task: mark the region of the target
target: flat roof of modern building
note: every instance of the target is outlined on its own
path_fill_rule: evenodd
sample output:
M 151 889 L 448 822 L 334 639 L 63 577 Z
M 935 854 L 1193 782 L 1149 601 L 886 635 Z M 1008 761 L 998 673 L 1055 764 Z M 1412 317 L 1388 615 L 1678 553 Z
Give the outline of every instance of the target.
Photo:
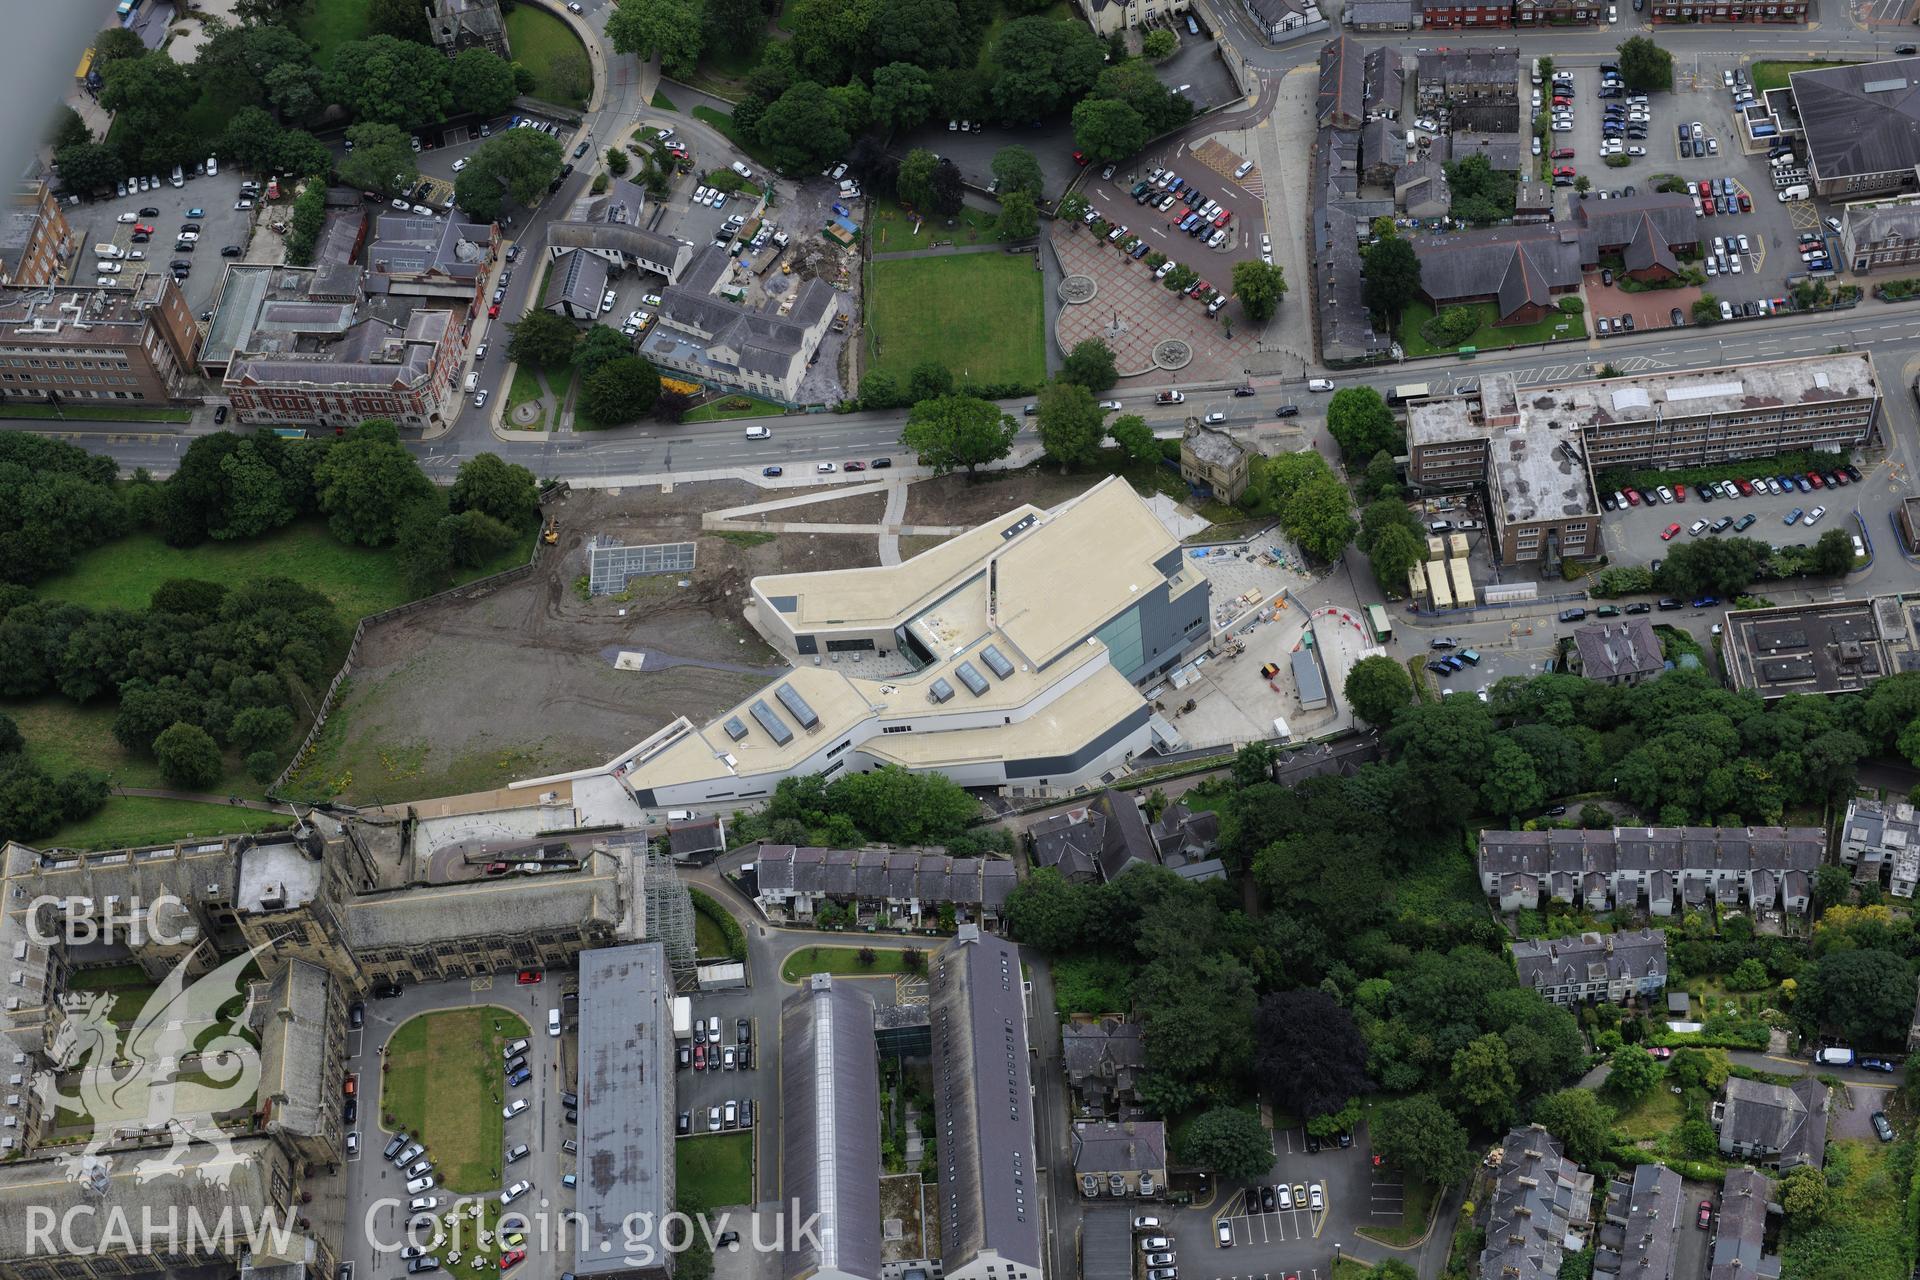
M 801 1220 L 817 1216 L 817 1227 L 810 1237 L 797 1239 L 783 1254 L 784 1276 L 796 1280 L 822 1273 L 877 1278 L 882 1258 L 880 1107 L 873 998 L 850 983 L 835 984 L 830 975 L 818 974 L 782 1004 L 780 1049 L 782 1169 L 782 1196 L 797 1203 Z
M 1523 425 L 1563 431 L 1716 413 L 1725 414 L 1855 400 L 1879 395 L 1871 357 L 1865 352 L 1844 352 L 1693 370 L 1643 374 L 1516 388 L 1515 409 Z
M 1881 676 L 1912 667 L 1914 655 L 1910 620 L 1895 596 L 1729 611 L 1725 617 L 1724 657 L 1735 688 L 1756 690 L 1768 699 L 1792 693 L 1833 693 L 1859 690 Z
M 666 1125 L 674 1103 L 674 1063 L 671 1006 L 673 987 L 663 943 L 651 942 L 585 951 L 580 954 L 578 1180 L 575 1196 L 577 1238 L 573 1272 L 585 1276 L 631 1271 L 648 1264 L 625 1253 L 633 1220 L 661 1223 L 674 1206 L 674 1147 Z
M 1793 99 L 1818 176 L 1827 180 L 1912 169 L 1920 160 L 1920 57 L 1821 67 L 1788 76 Z

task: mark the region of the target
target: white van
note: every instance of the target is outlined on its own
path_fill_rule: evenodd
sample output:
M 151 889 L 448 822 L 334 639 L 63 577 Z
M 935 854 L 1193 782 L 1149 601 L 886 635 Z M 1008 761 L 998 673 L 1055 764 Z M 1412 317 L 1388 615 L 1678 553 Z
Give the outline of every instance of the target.
M 1778 194 L 1779 201 L 1783 203 L 1805 200 L 1810 198 L 1810 188 L 1808 184 L 1797 184 L 1781 190 Z
M 731 170 L 744 179 L 751 180 L 753 175 L 751 169 L 743 163 L 736 161 L 730 165 Z
M 1315 393 L 1322 393 L 1334 391 L 1334 384 L 1331 380 L 1322 378 L 1314 378 L 1308 380 L 1308 391 Z
M 749 440 L 763 440 L 770 439 L 772 434 L 769 428 L 762 426 L 751 426 L 745 429 L 745 438 Z
M 467 373 L 464 381 L 463 390 L 468 393 L 474 392 L 477 388 L 477 371 L 471 371 Z
M 550 1037 L 557 1037 L 561 1035 L 561 1012 L 557 1007 L 549 1010 L 547 1029 Z
M 1852 1049 L 1838 1046 L 1818 1049 L 1814 1055 L 1814 1063 L 1822 1065 L 1850 1066 L 1855 1062 L 1855 1054 Z
M 695 816 L 692 810 L 670 810 L 665 813 L 664 818 L 665 822 L 671 823 L 692 821 Z
M 119 259 L 125 256 L 125 251 L 113 244 L 104 242 L 93 245 L 93 252 L 97 258 L 106 259 Z

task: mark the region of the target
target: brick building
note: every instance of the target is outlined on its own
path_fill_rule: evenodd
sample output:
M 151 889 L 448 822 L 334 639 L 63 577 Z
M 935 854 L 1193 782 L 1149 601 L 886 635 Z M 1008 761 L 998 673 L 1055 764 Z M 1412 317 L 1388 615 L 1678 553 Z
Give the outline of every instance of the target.
M 76 246 L 74 234 L 60 205 L 45 182 L 24 183 L 8 216 L 0 221 L 0 284 L 43 285 L 60 281 Z
M 0 398 L 16 401 L 45 401 L 55 396 L 63 403 L 80 405 L 123 402 L 164 405 L 179 392 L 183 379 L 191 373 L 199 334 L 183 294 L 169 275 L 141 274 L 127 284 L 108 287 L 0 286 Z

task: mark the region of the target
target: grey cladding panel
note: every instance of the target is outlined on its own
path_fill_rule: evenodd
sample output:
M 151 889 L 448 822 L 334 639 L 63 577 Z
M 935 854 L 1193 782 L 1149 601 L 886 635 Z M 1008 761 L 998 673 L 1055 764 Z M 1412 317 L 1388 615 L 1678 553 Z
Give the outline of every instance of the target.
M 775 690 L 777 699 L 804 729 L 811 730 L 819 724 L 819 717 L 801 695 L 788 683 L 782 682 Z
M 955 669 L 955 674 L 969 689 L 974 696 L 982 696 L 989 689 L 988 681 L 968 662 L 961 662 Z
M 792 731 L 763 700 L 757 700 L 750 706 L 750 712 L 756 721 L 765 729 L 778 745 L 784 745 L 791 741 L 793 736 Z
M 769 603 L 773 608 L 782 613 L 790 613 L 795 612 L 797 605 L 797 597 L 792 595 L 769 597 Z
M 1014 673 L 1014 667 L 995 645 L 989 644 L 980 653 L 981 660 L 1001 679 L 1010 678 Z

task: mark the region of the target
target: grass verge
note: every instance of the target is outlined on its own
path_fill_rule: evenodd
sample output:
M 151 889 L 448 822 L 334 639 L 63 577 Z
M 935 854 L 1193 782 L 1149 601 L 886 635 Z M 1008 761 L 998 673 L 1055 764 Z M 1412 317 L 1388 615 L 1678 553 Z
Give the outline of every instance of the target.
M 929 361 L 946 365 L 960 382 L 1038 385 L 1045 378 L 1042 274 L 1034 269 L 1028 255 L 974 254 L 955 256 L 877 261 L 871 267 L 868 298 L 870 334 L 875 354 L 873 367 L 886 369 L 904 382 L 915 365 Z
M 1757 94 L 1787 87 L 1790 75 L 1795 72 L 1813 70 L 1829 67 L 1854 65 L 1846 61 L 1783 61 L 1763 60 L 1753 64 L 1750 71 L 1750 80 Z
M 437 1164 L 440 1183 L 456 1193 L 478 1193 L 501 1185 L 504 1081 L 502 1049 L 509 1040 L 528 1035 L 528 1025 L 516 1015 L 495 1007 L 480 1006 L 420 1015 L 399 1027 L 387 1044 L 380 1099 L 383 1129 L 403 1129 L 421 1141 Z
M 70 412 L 56 412 L 51 406 L 27 404 L 0 405 L 0 418 L 43 420 L 78 420 L 186 423 L 192 420 L 191 410 L 159 408 L 137 409 L 75 405 Z
M 776 540 L 777 535 L 770 532 L 759 532 L 739 530 L 715 531 L 714 536 L 743 548 L 750 548 L 770 543 Z
M 655 110 L 672 111 L 678 111 L 677 107 L 663 90 L 657 89 L 650 100 L 650 104 Z
M 709 1209 L 750 1203 L 753 1199 L 753 1133 L 746 1130 L 688 1137 L 677 1141 L 675 1150 L 677 1194 Z
M 97 813 L 81 821 L 65 825 L 44 843 L 85 850 L 101 850 L 173 842 L 195 837 L 258 832 L 283 829 L 293 820 L 286 814 L 225 805 L 145 797 L 115 796 Z
M 782 964 L 781 975 L 784 981 L 795 983 L 812 974 L 825 973 L 841 976 L 889 975 L 907 972 L 902 959 L 906 949 L 901 948 L 875 949 L 873 965 L 862 965 L 859 960 L 860 947 L 810 946 L 790 954 Z
M 777 403 L 747 395 L 730 395 L 687 412 L 682 418 L 682 422 L 694 422 L 724 420 L 741 418 L 784 415 L 786 409 Z
M 531 5 L 516 5 L 505 17 L 506 30 L 514 61 L 526 67 L 536 78 L 532 96 L 557 104 L 584 108 L 590 96 L 592 75 L 586 50 L 567 23 L 544 9 Z M 556 76 L 556 62 L 569 57 L 577 60 L 577 69 L 585 75 L 572 77 L 586 83 L 586 92 L 573 92 L 571 86 L 563 88 L 561 82 L 568 77 Z
M 369 34 L 371 0 L 314 0 L 298 11 L 296 28 L 301 36 L 314 46 L 316 64 L 322 68 L 330 67 L 335 52 L 345 44 L 365 38 Z
M 876 197 L 870 202 L 871 218 L 868 233 L 876 253 L 925 249 L 937 243 L 970 246 L 993 242 L 996 238 L 995 216 L 989 212 L 968 207 L 951 219 L 932 214 L 920 219 L 890 199 Z
M 543 406 L 539 411 L 538 417 L 523 425 L 514 418 L 514 410 L 524 403 L 540 401 L 544 393 L 540 371 L 527 365 L 516 365 L 503 415 L 503 421 L 509 429 L 522 430 L 542 430 L 546 424 L 546 413 Z
M 1430 1184 L 1409 1178 L 1404 1184 L 1402 1225 L 1396 1227 L 1362 1226 L 1356 1228 L 1356 1234 L 1395 1247 L 1406 1247 L 1422 1239 L 1430 1228 L 1433 1211 L 1438 1199 L 1435 1188 Z
M 1534 324 L 1497 326 L 1498 308 L 1493 302 L 1466 304 L 1481 315 L 1481 325 L 1460 346 L 1470 346 L 1484 352 L 1514 345 L 1586 338 L 1586 316 L 1555 313 Z M 1434 316 L 1433 308 L 1415 301 L 1404 310 L 1396 335 L 1409 357 L 1452 353 L 1457 348 L 1434 346 L 1421 335 L 1421 326 Z

